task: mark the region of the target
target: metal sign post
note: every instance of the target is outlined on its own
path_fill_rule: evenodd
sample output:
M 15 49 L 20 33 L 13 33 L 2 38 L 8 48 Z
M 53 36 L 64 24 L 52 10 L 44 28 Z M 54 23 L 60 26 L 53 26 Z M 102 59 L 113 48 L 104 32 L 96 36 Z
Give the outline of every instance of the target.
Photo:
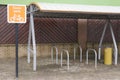
M 16 38 L 15 36 L 16 40 L 16 78 L 18 78 L 18 24 L 15 24 L 15 32 L 16 36 L 15 34 Z
M 26 5 L 18 5 L 12 4 L 8 4 L 7 7 L 7 19 L 8 23 L 15 23 L 15 37 L 16 43 L 15 41 L 16 46 L 15 50 L 16 48 L 15 54 L 16 52 L 16 69 L 15 67 L 16 73 L 16 78 L 18 78 L 18 23 L 26 23 Z

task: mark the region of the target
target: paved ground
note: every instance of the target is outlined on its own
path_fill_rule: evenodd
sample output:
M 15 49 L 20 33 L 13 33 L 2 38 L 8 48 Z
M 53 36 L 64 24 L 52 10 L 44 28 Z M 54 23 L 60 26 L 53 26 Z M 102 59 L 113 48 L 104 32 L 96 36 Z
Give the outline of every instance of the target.
M 104 65 L 103 63 L 98 63 L 98 65 L 97 69 L 95 69 L 94 64 L 94 60 L 90 60 L 88 65 L 85 64 L 85 60 L 84 59 L 83 63 L 79 63 L 79 62 L 77 59 L 76 61 L 70 60 L 70 69 L 68 72 L 66 68 L 67 68 L 65 64 L 64 63 L 63 67 L 60 67 L 60 64 L 56 65 L 57 64 L 52 64 L 51 60 L 49 59 L 51 58 L 38 58 L 37 61 L 37 70 L 35 73 L 32 69 L 32 63 L 28 64 L 26 60 L 27 60 L 26 57 L 24 58 L 19 58 L 19 76 L 18 80 L 120 80 L 120 61 L 118 65 L 118 66 L 111 65 L 111 66 Z M 15 77 L 15 59 L 11 58 L 7 58 L 9 59 L 0 59 L 0 80 L 13 80 L 17 79 Z M 67 62 L 64 59 L 63 63 Z

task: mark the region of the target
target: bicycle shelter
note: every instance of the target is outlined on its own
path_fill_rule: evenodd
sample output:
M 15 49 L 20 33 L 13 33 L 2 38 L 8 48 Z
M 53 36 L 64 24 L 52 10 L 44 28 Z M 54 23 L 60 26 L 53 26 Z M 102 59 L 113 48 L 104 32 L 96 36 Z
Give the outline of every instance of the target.
M 34 22 L 34 17 L 43 17 L 64 18 L 72 18 L 81 19 L 79 18 L 84 19 L 108 19 L 106 20 L 115 19 L 120 19 L 120 7 L 118 6 L 99 6 L 87 5 L 83 5 L 75 4 L 77 5 L 71 4 L 64 4 L 48 3 L 41 3 L 37 2 L 39 3 L 32 3 L 28 6 L 27 10 L 28 12 L 26 13 L 30 15 L 30 18 L 29 30 L 28 45 L 28 63 L 30 63 L 30 53 L 33 53 L 33 70 L 36 71 L 36 64 L 37 66 L 36 62 L 37 58 L 36 60 L 36 41 L 35 37 Z M 113 31 L 111 25 L 109 25 L 111 30 L 114 46 L 116 50 L 117 51 L 118 51 L 117 48 L 116 42 Z M 117 56 L 118 52 L 116 52 L 115 57 L 115 64 L 117 64 Z M 104 36 L 104 32 L 103 30 L 103 35 L 101 39 L 100 46 L 101 48 L 102 43 L 102 39 Z M 31 41 L 33 46 L 31 49 Z M 108 25 L 108 22 L 107 23 Z

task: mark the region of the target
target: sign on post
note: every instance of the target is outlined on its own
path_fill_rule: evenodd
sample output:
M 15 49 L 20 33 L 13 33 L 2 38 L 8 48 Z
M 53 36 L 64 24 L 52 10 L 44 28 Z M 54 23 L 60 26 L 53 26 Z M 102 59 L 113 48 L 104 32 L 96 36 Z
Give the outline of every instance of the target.
M 26 23 L 26 5 L 22 5 L 12 4 L 8 4 L 7 9 L 7 19 L 8 23 Z
M 15 32 L 16 36 L 16 52 L 15 50 L 16 56 L 16 69 L 15 67 L 16 71 L 16 78 L 18 78 L 18 23 L 26 23 L 26 6 L 24 5 L 18 5 L 8 4 L 7 7 L 7 19 L 8 23 L 15 23 L 15 28 L 16 34 Z

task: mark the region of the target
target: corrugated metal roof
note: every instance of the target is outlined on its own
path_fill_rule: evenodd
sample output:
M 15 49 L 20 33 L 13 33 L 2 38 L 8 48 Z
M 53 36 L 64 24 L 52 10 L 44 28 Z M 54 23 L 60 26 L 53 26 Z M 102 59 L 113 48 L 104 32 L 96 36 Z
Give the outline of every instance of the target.
M 28 13 L 30 13 L 30 7 L 29 7 L 30 5 L 33 6 L 34 16 L 44 17 L 63 18 L 75 18 L 79 19 L 79 18 L 83 19 L 81 18 L 86 19 L 84 18 L 89 19 L 97 19 L 95 18 L 99 19 L 97 18 L 104 19 L 120 19 L 120 6 L 102 6 L 86 5 L 80 5 L 68 4 L 64 4 L 48 3 L 41 3 L 37 2 L 39 3 L 32 3 L 28 6 L 27 10 L 28 8 Z
M 82 13 L 87 15 L 88 14 L 105 14 L 103 15 L 107 14 L 111 14 L 109 15 L 114 14 L 120 14 L 120 6 L 102 6 L 88 5 L 73 4 L 67 4 L 53 3 L 45 3 L 39 2 L 35 3 L 36 2 L 29 4 L 31 5 L 33 4 L 38 7 L 40 11 L 45 12 L 52 12 L 67 13 Z

